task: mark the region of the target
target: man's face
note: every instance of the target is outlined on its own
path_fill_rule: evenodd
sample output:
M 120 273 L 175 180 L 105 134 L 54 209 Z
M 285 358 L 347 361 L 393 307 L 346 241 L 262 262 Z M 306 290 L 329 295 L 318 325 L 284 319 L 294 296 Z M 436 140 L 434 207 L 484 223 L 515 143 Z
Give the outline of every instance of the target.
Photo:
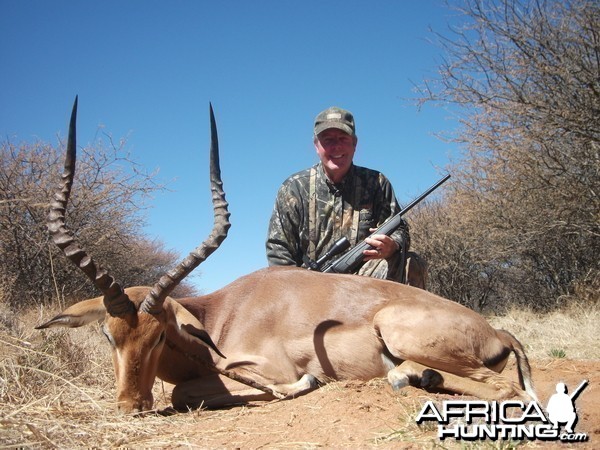
M 333 128 L 322 131 L 315 139 L 315 148 L 324 168 L 325 172 L 332 182 L 339 183 L 344 177 L 350 168 L 356 148 L 357 140 L 356 136 L 351 136 L 339 129 Z

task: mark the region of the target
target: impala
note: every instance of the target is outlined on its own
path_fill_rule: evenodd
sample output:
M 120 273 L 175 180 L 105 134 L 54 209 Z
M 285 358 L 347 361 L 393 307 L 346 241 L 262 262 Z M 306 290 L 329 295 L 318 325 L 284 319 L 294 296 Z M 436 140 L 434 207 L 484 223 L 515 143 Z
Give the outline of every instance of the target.
M 174 299 L 168 295 L 188 274 L 216 250 L 227 234 L 230 222 L 220 174 L 217 133 L 212 106 L 210 110 L 211 133 L 210 174 L 214 213 L 214 227 L 209 237 L 186 258 L 151 287 L 133 287 L 124 289 L 80 247 L 65 224 L 65 214 L 75 171 L 77 98 L 71 116 L 64 172 L 60 188 L 51 204 L 47 225 L 54 242 L 92 281 L 103 295 L 74 304 L 38 328 L 77 327 L 102 319 L 102 329 L 112 347 L 118 408 L 126 413 L 150 410 L 153 405 L 152 386 L 156 377 L 175 385 L 172 395 L 173 407 L 182 410 L 202 406 L 213 407 L 256 400 L 297 396 L 331 380 L 387 378 L 394 389 L 412 384 L 490 399 L 517 397 L 527 400 L 535 399 L 529 365 L 521 343 L 508 332 L 492 328 L 483 317 L 468 308 L 415 287 L 353 275 L 324 274 L 290 267 L 264 269 L 240 278 L 222 289 L 201 297 Z M 519 384 L 501 375 L 511 351 L 516 355 Z

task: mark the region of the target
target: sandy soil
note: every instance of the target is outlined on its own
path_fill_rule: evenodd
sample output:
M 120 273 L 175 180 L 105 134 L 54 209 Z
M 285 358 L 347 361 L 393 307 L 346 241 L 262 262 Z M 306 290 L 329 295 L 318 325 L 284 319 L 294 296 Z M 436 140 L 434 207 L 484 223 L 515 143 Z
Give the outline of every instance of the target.
M 383 379 L 369 382 L 338 382 L 296 399 L 265 404 L 244 406 L 217 411 L 199 411 L 188 413 L 197 415 L 198 420 L 195 424 L 163 429 L 169 447 L 236 448 L 374 448 L 408 448 L 459 447 L 466 444 L 450 439 L 440 441 L 436 436 L 436 427 L 432 422 L 416 426 L 415 418 L 427 400 L 440 401 L 454 397 L 444 394 L 434 394 L 410 387 L 394 393 Z M 581 448 L 600 448 L 600 361 L 581 361 L 557 359 L 545 361 L 532 361 L 533 375 L 538 395 L 544 406 L 555 391 L 556 382 L 564 381 L 572 392 L 585 378 L 590 382 L 575 401 L 579 419 L 574 431 L 589 434 L 588 443 L 567 444 L 558 442 L 554 444 L 527 440 L 526 447 Z M 516 380 L 516 371 L 514 365 L 506 368 L 505 373 Z M 502 442 L 487 442 L 493 447 L 503 447 Z

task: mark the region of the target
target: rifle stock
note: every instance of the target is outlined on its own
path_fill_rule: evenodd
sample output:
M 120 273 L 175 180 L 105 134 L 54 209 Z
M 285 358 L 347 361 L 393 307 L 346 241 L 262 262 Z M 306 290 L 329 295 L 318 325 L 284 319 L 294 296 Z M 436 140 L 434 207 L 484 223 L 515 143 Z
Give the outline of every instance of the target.
M 312 266 L 312 270 L 320 270 L 325 273 L 348 273 L 352 272 L 360 266 L 364 258 L 363 251 L 374 248 L 363 240 L 337 259 L 325 264 L 324 258 L 320 258 L 318 267 Z M 402 222 L 402 216 L 404 215 L 431 193 L 451 177 L 447 174 L 404 208 L 400 212 L 393 216 L 382 225 L 371 235 L 380 234 L 390 235 L 399 228 Z M 334 244 L 334 247 L 338 246 L 340 242 L 347 238 L 343 238 Z

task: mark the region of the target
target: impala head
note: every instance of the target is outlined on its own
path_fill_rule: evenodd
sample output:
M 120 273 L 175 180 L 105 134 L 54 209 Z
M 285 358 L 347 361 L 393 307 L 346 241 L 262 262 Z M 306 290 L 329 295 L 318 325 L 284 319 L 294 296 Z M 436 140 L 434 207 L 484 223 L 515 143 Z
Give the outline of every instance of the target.
M 74 177 L 76 157 L 76 127 L 77 101 L 76 97 L 71 117 L 64 169 L 59 189 L 51 203 L 47 226 L 54 242 L 74 264 L 84 272 L 102 294 L 100 297 L 83 301 L 73 305 L 54 318 L 36 328 L 40 329 L 52 327 L 77 327 L 99 320 L 104 320 L 103 331 L 112 347 L 114 369 L 116 378 L 118 408 L 125 412 L 145 411 L 151 409 L 153 404 L 152 387 L 157 374 L 158 362 L 168 333 L 175 333 L 181 339 L 209 347 L 222 356 L 198 320 L 182 307 L 168 297 L 174 288 L 215 250 L 225 238 L 230 225 L 228 207 L 222 187 L 219 163 L 217 130 L 211 105 L 210 111 L 211 133 L 210 164 L 210 175 L 214 215 L 214 225 L 210 236 L 173 269 L 160 278 L 153 287 L 137 287 L 124 289 L 78 245 L 69 229 L 65 225 L 65 215 Z

